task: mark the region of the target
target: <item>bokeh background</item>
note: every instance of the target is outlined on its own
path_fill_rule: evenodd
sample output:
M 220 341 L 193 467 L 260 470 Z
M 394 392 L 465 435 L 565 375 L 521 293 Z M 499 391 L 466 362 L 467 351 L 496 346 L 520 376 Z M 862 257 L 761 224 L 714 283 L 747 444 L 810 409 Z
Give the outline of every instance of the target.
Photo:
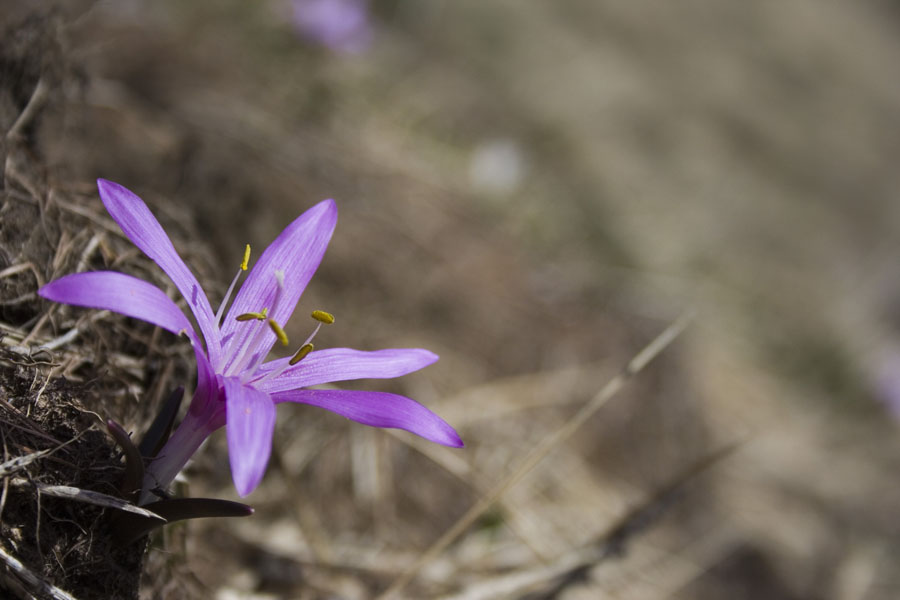
M 280 406 L 272 467 L 250 501 L 258 511 L 250 520 L 191 523 L 156 538 L 145 569 L 145 598 L 373 598 L 395 580 L 483 494 L 575 413 L 647 343 L 686 310 L 696 313 L 689 330 L 412 580 L 402 593 L 410 598 L 738 598 L 870 600 L 899 597 L 900 431 L 900 168 L 900 9 L 889 0 L 846 3 L 696 0 L 668 2 L 374 0 L 336 13 L 309 24 L 315 2 L 280 0 L 118 1 L 5 4 L 9 24 L 32 12 L 53 20 L 67 75 L 58 128 L 45 133 L 50 185 L 87 192 L 96 176 L 118 181 L 141 195 L 156 212 L 186 228 L 215 303 L 230 279 L 246 242 L 261 250 L 293 217 L 324 197 L 336 198 L 341 215 L 331 247 L 296 314 L 323 307 L 338 319 L 316 339 L 323 345 L 363 348 L 421 346 L 442 355 L 438 364 L 401 380 L 358 385 L 412 395 L 459 428 L 466 450 L 429 447 L 410 436 L 364 428 L 313 408 Z M 734 442 L 739 447 L 690 482 L 613 556 L 589 553 L 610 529 L 705 457 Z M 235 498 L 220 432 L 185 473 L 190 494 Z M 287 333 L 304 337 L 311 324 L 296 317 Z

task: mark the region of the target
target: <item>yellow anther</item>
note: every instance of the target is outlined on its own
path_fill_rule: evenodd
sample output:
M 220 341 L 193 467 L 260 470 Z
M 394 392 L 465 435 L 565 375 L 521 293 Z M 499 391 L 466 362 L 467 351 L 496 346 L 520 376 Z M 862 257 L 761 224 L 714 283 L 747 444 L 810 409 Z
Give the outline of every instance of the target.
M 270 318 L 267 322 L 269 326 L 275 334 L 278 339 L 282 345 L 287 346 L 289 343 L 288 337 L 282 328 L 275 320 Z
M 236 318 L 237 321 L 264 320 L 267 318 L 267 308 L 265 308 L 260 312 L 250 312 L 239 315 Z
M 240 266 L 242 271 L 246 271 L 248 267 L 249 260 L 251 251 L 251 248 L 249 244 L 247 244 L 244 251 L 243 259 Z
M 289 361 L 289 365 L 293 366 L 308 355 L 314 348 L 313 343 L 306 343 L 301 347 Z
M 334 316 L 330 313 L 320 310 L 314 310 L 311 315 L 313 319 L 325 324 L 332 324 L 335 320 Z

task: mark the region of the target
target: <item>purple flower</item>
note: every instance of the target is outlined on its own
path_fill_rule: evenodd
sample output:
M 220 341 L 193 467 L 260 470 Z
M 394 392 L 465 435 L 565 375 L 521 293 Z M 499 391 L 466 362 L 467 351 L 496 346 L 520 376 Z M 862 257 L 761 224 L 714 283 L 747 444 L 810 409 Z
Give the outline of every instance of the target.
M 870 358 L 865 364 L 874 366 L 871 376 L 874 386 L 875 395 L 884 405 L 891 417 L 900 422 L 900 349 L 892 347 L 882 351 L 879 355 Z
M 140 198 L 120 185 L 101 179 L 97 183 L 105 207 L 127 236 L 169 276 L 187 302 L 197 324 L 199 335 L 183 312 L 162 290 L 147 282 L 125 274 L 106 271 L 67 275 L 44 286 L 38 291 L 42 297 L 67 304 L 110 310 L 151 323 L 171 332 L 186 334 L 192 341 L 197 360 L 198 383 L 186 417 L 147 469 L 142 502 L 148 501 L 152 490 L 167 487 L 203 441 L 214 431 L 225 424 L 233 479 L 239 495 L 247 496 L 260 482 L 269 458 L 277 404 L 285 401 L 316 405 L 368 426 L 402 428 L 437 443 L 454 447 L 464 445 L 455 431 L 437 415 L 407 397 L 383 392 L 305 389 L 313 385 L 360 378 L 393 378 L 422 368 L 438 360 L 436 355 L 424 349 L 389 349 L 367 352 L 338 347 L 312 352 L 310 341 L 320 326 L 334 318 L 318 310 L 312 316 L 321 322 L 296 356 L 264 361 L 276 341 L 288 342 L 281 327 L 288 321 L 302 293 L 322 259 L 336 223 L 337 211 L 334 200 L 323 201 L 301 215 L 264 251 L 242 285 L 223 320 L 222 315 L 240 274 L 240 270 L 216 314 L 197 280 L 178 255 L 163 229 Z
M 371 43 L 372 33 L 368 17 L 367 0 L 292 0 L 293 21 L 298 32 L 309 40 L 341 52 L 361 52 Z

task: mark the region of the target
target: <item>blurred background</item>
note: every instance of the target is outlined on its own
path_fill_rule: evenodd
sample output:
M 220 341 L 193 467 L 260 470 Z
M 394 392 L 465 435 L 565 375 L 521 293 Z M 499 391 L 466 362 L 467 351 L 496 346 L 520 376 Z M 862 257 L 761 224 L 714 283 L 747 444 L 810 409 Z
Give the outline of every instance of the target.
M 202 246 L 199 270 L 217 304 L 247 242 L 261 250 L 294 217 L 324 197 L 336 198 L 341 216 L 331 246 L 296 314 L 320 307 L 336 314 L 338 324 L 320 333 L 316 344 L 362 348 L 426 347 L 442 355 L 437 365 L 400 380 L 357 385 L 407 394 L 435 410 L 460 431 L 466 450 L 430 447 L 407 434 L 368 429 L 311 407 L 281 406 L 272 466 L 249 502 L 258 510 L 252 519 L 193 523 L 157 539 L 147 562 L 146 598 L 373 598 L 391 584 L 530 450 L 567 421 L 647 343 L 685 311 L 697 311 L 689 330 L 416 576 L 401 594 L 411 598 L 738 598 L 866 600 L 899 597 L 900 420 L 900 76 L 900 8 L 889 0 L 846 3 L 695 0 L 660 2 L 414 0 L 118 1 L 6 4 L 8 23 L 38 13 L 54 19 L 67 75 L 59 128 L 47 133 L 50 182 L 63 187 L 103 177 L 132 188 L 160 215 L 183 215 L 193 243 Z M 738 441 L 740 447 L 692 480 L 613 556 L 590 554 L 609 529 L 718 449 Z M 221 431 L 186 473 L 191 494 L 234 498 Z M 295 318 L 287 333 L 305 337 L 309 323 Z

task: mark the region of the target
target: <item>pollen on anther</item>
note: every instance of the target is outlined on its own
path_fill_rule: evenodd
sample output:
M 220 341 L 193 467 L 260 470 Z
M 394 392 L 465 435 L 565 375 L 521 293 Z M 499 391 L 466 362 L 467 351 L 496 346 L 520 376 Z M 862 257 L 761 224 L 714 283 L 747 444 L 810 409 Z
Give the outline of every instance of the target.
M 264 308 L 262 312 L 252 312 L 244 313 L 234 318 L 238 321 L 263 320 L 267 319 L 267 309 Z
M 246 271 L 248 269 L 248 265 L 251 252 L 251 248 L 249 244 L 247 244 L 244 251 L 243 259 L 240 266 L 242 271 Z
M 281 344 L 285 346 L 289 345 L 289 340 L 287 335 L 279 324 L 275 320 L 270 318 L 267 322 L 269 326 L 275 334 Z
M 320 310 L 314 310 L 311 315 L 312 318 L 322 323 L 327 324 L 333 324 L 335 320 L 334 316 L 330 313 Z
M 314 349 L 314 345 L 311 343 L 305 343 L 290 360 L 288 364 L 292 366 L 296 364 L 304 358 Z

